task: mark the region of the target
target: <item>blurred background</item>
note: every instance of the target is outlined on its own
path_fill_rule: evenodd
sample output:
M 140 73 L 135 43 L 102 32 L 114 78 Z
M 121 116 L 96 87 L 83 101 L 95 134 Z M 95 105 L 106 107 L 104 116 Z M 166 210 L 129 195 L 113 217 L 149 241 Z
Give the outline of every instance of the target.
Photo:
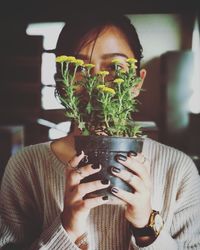
M 194 160 L 196 165 L 200 170 L 200 20 L 199 3 L 195 1 L 184 3 L 172 1 L 124 1 L 120 3 L 113 1 L 95 1 L 66 1 L 22 1 L 15 3 L 11 1 L 1 2 L 0 15 L 0 49 L 1 53 L 0 68 L 0 176 L 2 175 L 9 157 L 25 146 L 62 137 L 68 133 L 69 126 L 63 110 L 54 96 L 54 90 L 55 56 L 54 51 L 58 35 L 66 21 L 67 15 L 74 13 L 85 16 L 90 11 L 107 12 L 118 12 L 128 15 L 138 31 L 144 51 L 142 66 L 147 69 L 147 76 L 139 99 L 140 103 L 139 110 L 134 119 L 142 122 L 146 134 L 151 138 L 184 151 Z

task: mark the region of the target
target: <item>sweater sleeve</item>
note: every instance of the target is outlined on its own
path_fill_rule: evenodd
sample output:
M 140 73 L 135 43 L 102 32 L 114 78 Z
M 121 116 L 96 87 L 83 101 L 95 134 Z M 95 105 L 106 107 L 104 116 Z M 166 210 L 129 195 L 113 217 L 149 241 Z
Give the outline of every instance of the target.
M 172 219 L 170 219 L 171 222 L 170 229 L 166 229 L 165 225 L 160 234 L 157 238 L 151 245 L 144 247 L 138 247 L 135 243 L 134 236 L 131 241 L 130 249 L 151 250 L 168 250 L 166 249 L 175 250 L 185 250 L 191 249 L 196 250 L 200 249 L 200 220 L 199 216 L 200 204 L 200 177 L 198 173 L 197 169 L 192 160 L 186 155 L 182 154 L 184 160 L 180 164 L 184 163 L 179 172 L 178 170 L 177 172 L 179 176 L 176 176 L 176 179 L 179 179 L 176 191 L 174 187 L 173 192 L 176 192 L 175 196 L 174 205 L 174 209 Z
M 79 249 L 70 238 L 62 226 L 59 214 L 52 222 L 51 225 L 44 229 L 42 229 L 42 216 L 38 213 L 37 205 L 39 201 L 35 199 L 31 185 L 28 184 L 29 181 L 28 176 L 28 169 L 29 163 L 22 160 L 21 161 L 19 156 L 13 156 L 9 161 L 6 168 L 2 181 L 0 195 L 0 249 L 35 249 L 50 249 L 54 250 L 58 249 L 77 250 Z

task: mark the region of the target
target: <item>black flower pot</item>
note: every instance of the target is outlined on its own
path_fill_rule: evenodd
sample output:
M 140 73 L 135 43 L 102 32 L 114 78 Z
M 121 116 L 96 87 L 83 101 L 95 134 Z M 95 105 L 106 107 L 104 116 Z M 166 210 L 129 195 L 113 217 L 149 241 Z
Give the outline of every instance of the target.
M 92 192 L 92 196 L 103 195 L 111 195 L 110 188 L 114 186 L 118 187 L 124 190 L 131 191 L 131 187 L 121 179 L 114 176 L 111 172 L 111 167 L 115 166 L 121 169 L 125 169 L 125 167 L 116 161 L 116 155 L 119 154 L 126 155 L 130 151 L 141 152 L 143 145 L 143 139 L 141 138 L 117 137 L 113 136 L 75 136 L 75 147 L 78 155 L 83 150 L 85 154 L 84 159 L 80 163 L 78 167 L 82 167 L 89 163 L 97 165 L 99 164 L 103 165 L 101 171 L 95 174 L 89 176 L 83 179 L 82 182 L 88 182 L 96 180 L 109 179 L 111 183 L 110 187 L 105 189 L 98 190 L 93 193 Z
M 90 181 L 106 179 L 110 180 L 111 184 L 109 188 L 98 190 L 93 193 L 93 195 L 111 195 L 110 189 L 113 185 L 127 191 L 131 191 L 132 190 L 130 186 L 122 180 L 116 177 L 111 173 L 111 169 L 113 166 L 117 167 L 121 169 L 128 169 L 115 160 L 117 154 L 127 155 L 128 152 L 133 151 L 138 152 L 142 152 L 143 143 L 143 139 L 141 138 L 118 137 L 114 136 L 80 136 L 75 136 L 75 147 L 78 155 L 83 150 L 85 154 L 84 159 L 80 163 L 78 167 L 82 167 L 89 163 L 97 165 L 101 164 L 102 168 L 100 172 L 89 176 L 83 179 L 82 182 L 90 182 Z

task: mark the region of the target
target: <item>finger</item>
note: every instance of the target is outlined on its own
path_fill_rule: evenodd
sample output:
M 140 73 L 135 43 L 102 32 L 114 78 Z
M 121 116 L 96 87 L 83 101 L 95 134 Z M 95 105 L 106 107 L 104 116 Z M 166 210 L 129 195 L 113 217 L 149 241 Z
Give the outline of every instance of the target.
M 74 198 L 75 200 L 79 200 L 83 198 L 86 194 L 93 192 L 97 190 L 104 189 L 110 186 L 110 181 L 105 179 L 106 180 L 100 180 L 84 183 L 82 183 L 76 186 L 73 191 Z
M 144 154 L 140 153 L 135 154 L 137 155 L 129 154 L 129 157 L 134 158 L 136 161 L 144 166 L 149 170 L 150 163 L 147 157 L 144 156 Z
M 129 151 L 127 155 L 132 158 L 133 158 L 147 168 L 147 170 L 149 170 L 150 162 L 142 153 L 137 153 L 134 151 Z
M 79 184 L 81 180 L 88 176 L 96 173 L 100 171 L 101 169 L 101 165 L 97 165 L 89 164 L 85 166 L 80 168 L 80 169 L 73 168 L 69 168 L 67 173 L 66 180 L 66 188 L 70 189 L 74 187 L 74 186 Z
M 134 194 L 127 191 L 121 189 L 117 187 L 112 187 L 111 190 L 112 194 L 116 196 L 125 202 L 131 205 L 132 205 L 136 202 L 135 197 L 135 195 Z
M 141 166 L 142 164 L 143 169 L 145 169 L 148 176 L 150 176 L 150 162 L 148 158 L 146 157 L 141 153 L 137 153 L 136 155 L 130 154 L 129 155 L 130 158 L 135 160 L 137 165 L 138 162 L 138 166 Z
M 69 165 L 73 168 L 77 167 L 79 163 L 85 156 L 84 152 L 82 151 L 81 150 L 81 154 L 80 154 L 77 156 L 76 156 L 69 161 Z
M 127 156 L 127 157 L 123 155 L 117 155 L 116 157 L 117 161 L 129 169 L 135 174 L 141 178 L 144 182 L 147 187 L 150 187 L 151 183 L 150 178 L 150 176 L 147 170 L 139 161 L 134 158 L 136 157 L 131 157 Z
M 140 192 L 141 193 L 145 191 L 145 186 L 143 181 L 136 175 L 135 175 L 129 171 L 125 170 L 120 170 L 119 168 L 113 167 L 112 166 L 111 170 L 113 174 L 121 179 L 130 185 L 136 192 Z
M 98 197 L 86 199 L 84 201 L 84 207 L 87 209 L 91 209 L 104 204 L 108 202 L 109 200 L 108 196 L 100 196 L 102 197 Z

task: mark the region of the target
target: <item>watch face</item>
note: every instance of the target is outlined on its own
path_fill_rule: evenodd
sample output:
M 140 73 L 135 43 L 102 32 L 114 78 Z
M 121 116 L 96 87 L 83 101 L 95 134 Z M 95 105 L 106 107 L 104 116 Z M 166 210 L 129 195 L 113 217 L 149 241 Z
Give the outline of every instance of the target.
M 131 231 L 135 237 L 148 236 L 158 236 L 160 232 L 163 227 L 164 223 L 162 218 L 158 211 L 153 210 L 153 212 L 152 212 L 149 220 L 149 224 L 142 228 L 136 228 L 131 226 Z
M 163 226 L 163 222 L 162 217 L 158 214 L 157 213 L 154 219 L 154 224 L 155 230 L 159 233 L 161 230 Z

